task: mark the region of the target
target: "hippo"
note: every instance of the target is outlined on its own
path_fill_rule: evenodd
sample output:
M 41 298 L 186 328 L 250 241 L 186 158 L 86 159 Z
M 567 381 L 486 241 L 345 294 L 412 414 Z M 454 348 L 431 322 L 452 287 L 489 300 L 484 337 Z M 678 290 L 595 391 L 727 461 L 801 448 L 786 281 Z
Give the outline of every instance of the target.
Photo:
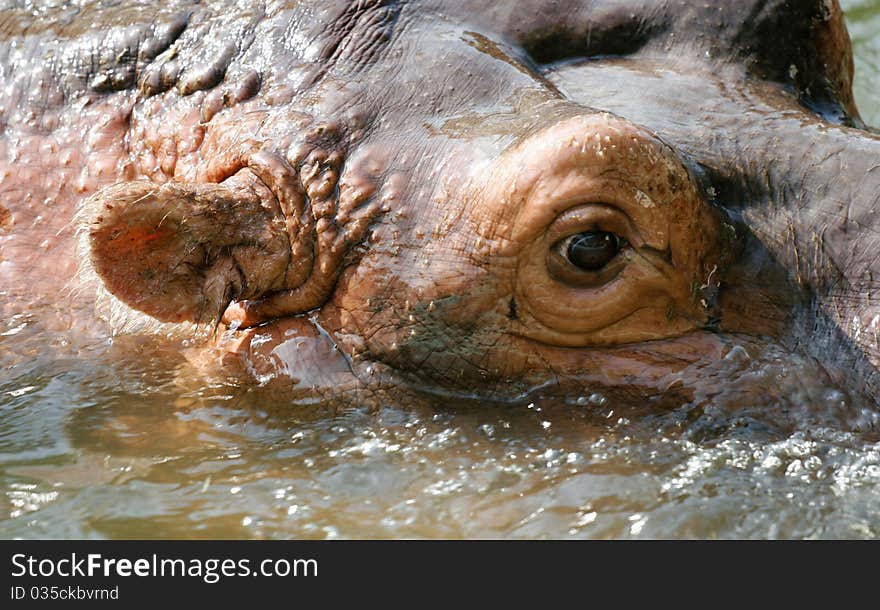
M 489 3 L 470 0 L 175 0 L 158 5 L 122 0 L 57 3 L 50 8 L 14 4 L 0 13 L 0 279 L 6 317 L 39 305 L 48 326 L 90 335 L 183 333 L 193 363 L 262 382 L 286 378 L 291 389 L 331 396 L 350 388 L 404 388 L 438 397 L 515 398 L 541 388 L 614 389 L 641 396 L 712 395 L 748 361 L 766 354 L 810 363 L 804 370 L 874 405 L 880 314 L 873 275 L 880 268 L 874 246 L 880 142 L 859 116 L 852 94 L 853 65 L 850 41 L 837 0 L 506 0 Z

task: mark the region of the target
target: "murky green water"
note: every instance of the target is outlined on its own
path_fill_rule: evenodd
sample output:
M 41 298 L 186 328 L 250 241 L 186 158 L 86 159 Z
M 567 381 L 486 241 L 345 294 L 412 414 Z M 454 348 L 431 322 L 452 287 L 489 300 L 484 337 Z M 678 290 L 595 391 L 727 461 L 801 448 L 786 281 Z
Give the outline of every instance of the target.
M 389 405 L 376 409 L 292 405 L 262 390 L 221 383 L 206 388 L 178 373 L 182 362 L 176 342 L 129 336 L 87 345 L 45 328 L 43 320 L 58 313 L 48 308 L 0 321 L 0 538 L 177 538 L 546 537 L 880 537 L 880 443 L 875 436 L 806 418 L 793 430 L 775 428 L 757 416 L 768 404 L 738 405 L 734 413 L 720 404 L 688 403 L 658 412 L 620 407 L 597 394 L 560 400 L 539 397 L 517 408 L 494 405 Z M 857 58 L 857 97 L 865 119 L 880 125 L 880 1 L 846 1 Z M 796 363 L 770 355 L 742 372 L 773 385 L 799 385 Z M 831 407 L 847 399 L 833 389 L 817 395 Z
M 876 126 L 880 125 L 880 3 L 876 0 L 844 0 L 842 4 L 848 17 L 848 24 L 855 51 L 856 77 L 855 82 L 855 96 L 863 117 L 869 124 Z

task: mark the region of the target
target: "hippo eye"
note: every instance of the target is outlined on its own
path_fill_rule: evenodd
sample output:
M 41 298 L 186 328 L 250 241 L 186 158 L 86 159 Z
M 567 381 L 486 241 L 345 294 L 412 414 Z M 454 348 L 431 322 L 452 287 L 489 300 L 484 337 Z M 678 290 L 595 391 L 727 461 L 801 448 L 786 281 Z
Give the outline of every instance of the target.
M 602 231 L 590 231 L 574 235 L 564 241 L 568 242 L 564 250 L 565 257 L 573 266 L 586 271 L 599 271 L 614 259 L 623 247 L 625 241 L 613 233 Z

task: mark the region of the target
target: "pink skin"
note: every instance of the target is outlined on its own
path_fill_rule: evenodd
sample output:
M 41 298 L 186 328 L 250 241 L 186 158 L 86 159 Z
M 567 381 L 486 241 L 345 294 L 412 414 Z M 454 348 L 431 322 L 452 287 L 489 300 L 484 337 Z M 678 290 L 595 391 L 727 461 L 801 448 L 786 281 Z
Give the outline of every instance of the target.
M 417 366 L 430 382 L 466 384 L 516 377 L 526 384 L 541 384 L 559 376 L 587 376 L 599 383 L 615 385 L 637 376 L 651 385 L 712 352 L 720 353 L 724 342 L 711 335 L 693 333 L 706 320 L 708 304 L 693 300 L 693 281 L 708 288 L 712 270 L 722 263 L 712 249 L 715 220 L 700 204 L 686 171 L 668 149 L 630 123 L 604 115 L 583 115 L 564 120 L 504 151 L 470 161 L 470 177 L 458 186 L 452 179 L 434 200 L 441 210 L 461 205 L 468 213 L 442 216 L 429 233 L 412 220 L 414 186 L 405 171 L 389 171 L 387 155 L 370 147 L 351 159 L 339 180 L 341 196 L 354 198 L 337 213 L 363 209 L 363 202 L 374 201 L 369 210 L 392 210 L 393 222 L 374 225 L 365 256 L 344 269 L 331 299 L 314 320 L 327 334 L 295 315 L 321 301 L 315 295 L 299 303 L 295 292 L 230 303 L 224 319 L 234 327 L 282 316 L 268 326 L 219 334 L 214 347 L 190 353 L 191 360 L 207 372 L 216 372 L 216 363 L 256 378 L 288 377 L 301 387 L 352 385 L 352 367 L 362 382 L 383 371 L 382 362 L 404 370 Z M 122 126 L 112 122 L 101 123 L 84 139 L 105 152 L 72 156 L 69 165 L 91 179 L 82 186 L 84 193 L 121 178 L 148 176 L 159 182 L 172 176 L 176 183 L 239 173 L 252 142 L 229 142 L 230 126 L 221 119 L 206 126 L 196 122 L 197 99 L 169 107 L 178 129 L 167 133 L 158 127 L 153 136 L 133 139 L 135 149 L 119 158 L 121 144 L 106 146 Z M 587 277 L 563 268 L 547 269 L 554 244 L 567 235 L 595 228 L 624 234 L 632 246 L 624 255 L 625 268 L 613 279 Z M 337 247 L 316 264 L 325 270 L 322 291 L 328 292 L 327 278 L 334 279 L 343 252 Z M 283 206 L 280 178 L 255 170 Z M 34 252 L 14 249 L 3 252 L 11 260 L 36 259 Z M 459 328 L 461 320 L 479 320 L 480 332 L 472 334 Z M 638 341 L 688 336 L 640 350 Z M 71 226 L 54 253 L 70 254 Z M 321 197 L 321 175 L 309 190 L 315 202 Z M 17 224 L 26 217 L 20 205 L 12 210 Z M 135 117 L 131 129 L 146 136 L 147 131 Z M 703 228 L 701 243 L 691 237 L 694 226 Z M 252 120 L 268 121 L 266 114 L 245 113 Z M 418 250 L 400 249 L 399 244 L 420 243 Z M 374 185 L 379 174 L 386 175 L 380 191 Z M 517 318 L 510 317 L 510 302 L 516 302 Z M 656 254 L 669 250 L 671 263 Z M 73 270 L 72 255 L 62 266 Z M 268 209 L 278 211 L 269 194 Z M 335 345 L 353 359 L 342 358 Z
M 748 344 L 756 329 L 777 338 L 788 321 L 746 312 L 763 294 L 751 295 L 740 309 L 728 307 L 751 270 L 731 271 L 731 255 L 719 245 L 728 228 L 706 202 L 682 160 L 647 128 L 592 110 L 588 98 L 574 103 L 508 47 L 520 45 L 523 57 L 553 49 L 527 48 L 511 5 L 485 15 L 487 36 L 457 29 L 462 22 L 433 23 L 430 12 L 413 16 L 407 27 L 371 32 L 389 15 L 343 11 L 336 17 L 377 45 L 306 43 L 286 58 L 260 39 L 253 50 L 288 62 L 256 74 L 251 53 L 202 78 L 194 72 L 152 93 L 128 89 L 98 95 L 86 87 L 49 106 L 62 110 L 17 113 L 0 138 L 0 284 L 5 315 L 17 314 L 36 304 L 57 310 L 49 319 L 90 323 L 96 292 L 109 291 L 122 318 L 151 316 L 162 322 L 192 322 L 220 330 L 194 361 L 220 363 L 261 380 L 283 377 L 306 389 L 372 382 L 378 377 L 449 391 L 514 391 L 573 378 L 604 385 L 698 383 L 695 366 L 721 357 L 730 343 Z M 566 260 L 565 240 L 591 232 L 614 233 L 624 245 L 602 270 L 583 271 Z M 52 92 L 36 82 L 34 91 L 11 89 L 14 103 L 46 98 Z M 210 51 L 217 34 L 186 39 L 193 51 Z M 291 14 L 266 15 L 266 33 L 277 34 Z M 81 231 L 86 263 L 78 259 L 73 242 L 78 227 Z M 153 62 L 140 76 L 161 75 L 164 59 Z M 844 39 L 832 37 L 822 48 L 839 51 Z M 72 277 L 73 299 L 57 298 Z M 723 14 L 736 26 L 732 3 Z M 721 282 L 735 288 L 718 298 Z M 377 98 L 375 82 L 389 85 Z M 455 16 L 460 4 L 442 12 Z M 101 282 L 83 283 L 89 273 Z
M 423 224 L 396 222 L 400 242 L 418 244 L 415 248 L 394 249 L 382 240 L 383 225 L 376 231 L 380 236 L 360 262 L 345 270 L 332 300 L 318 316 L 325 328 L 334 328 L 344 351 L 369 361 L 377 359 L 399 369 L 412 369 L 443 384 L 476 384 L 491 379 L 518 379 L 540 384 L 549 378 L 598 370 L 618 381 L 652 366 L 664 367 L 687 342 L 673 342 L 663 349 L 653 342 L 646 352 L 664 356 L 639 358 L 639 342 L 689 335 L 706 323 L 711 305 L 703 293 L 720 279 L 716 270 L 724 264 L 715 248 L 718 221 L 701 203 L 687 173 L 671 152 L 647 133 L 622 120 L 604 115 L 585 115 L 564 120 L 474 167 L 470 180 L 444 200 L 467 211 L 435 230 L 422 231 Z M 566 268 L 552 247 L 564 237 L 588 230 L 607 230 L 625 236 L 630 245 L 613 268 L 598 274 Z M 627 344 L 619 363 L 609 367 L 608 348 Z M 707 334 L 697 343 L 719 347 L 723 342 Z
M 56 295 L 60 278 L 75 276 L 77 266 L 72 247 L 76 226 L 72 222 L 74 206 L 81 198 L 105 185 L 129 178 L 135 174 L 132 162 L 125 153 L 125 138 L 128 126 L 124 107 L 118 102 L 111 104 L 91 104 L 76 108 L 54 118 L 55 130 L 48 136 L 21 136 L 0 139 L 0 204 L 6 211 L 4 225 L 0 231 L 0 287 L 11 290 L 26 287 L 28 294 Z M 83 131 L 83 124 L 91 125 L 90 129 Z
M 407 230 L 418 248 L 402 250 L 383 238 L 385 225 L 378 226 L 365 257 L 344 271 L 332 300 L 309 318 L 289 317 L 260 326 L 221 335 L 216 342 L 227 368 L 232 363 L 259 379 L 290 376 L 300 388 L 312 379 L 301 366 L 318 351 L 333 371 L 348 366 L 353 376 L 337 375 L 336 384 L 350 388 L 355 377 L 369 388 L 412 383 L 421 388 L 438 387 L 493 393 L 493 380 L 517 379 L 517 389 L 565 380 L 589 387 L 629 386 L 635 378 L 644 390 L 662 393 L 672 387 L 699 385 L 706 372 L 695 364 L 721 361 L 734 344 L 752 345 L 747 337 L 723 336 L 697 330 L 705 322 L 707 302 L 692 293 L 692 278 L 702 276 L 702 291 L 720 280 L 711 270 L 723 264 L 714 246 L 713 232 L 719 221 L 700 205 L 686 172 L 669 150 L 637 127 L 605 115 L 588 115 L 565 120 L 531 137 L 473 172 L 474 176 L 449 201 L 471 198 L 479 203 L 464 206 L 471 214 L 457 215 L 429 235 L 403 212 L 393 226 L 396 231 Z M 553 244 L 566 235 L 597 225 L 601 228 L 626 233 L 634 248 L 615 280 L 594 288 L 594 278 L 573 287 L 550 274 L 546 264 Z M 315 336 L 305 359 L 290 356 L 303 346 L 302 336 Z M 458 329 L 462 321 L 479 320 L 478 331 Z M 419 381 L 401 381 L 400 372 L 415 371 Z M 518 304 L 517 320 L 510 320 L 510 300 Z M 671 251 L 671 264 L 651 253 Z M 692 236 L 694 226 L 701 227 L 700 239 Z M 408 191 L 398 186 L 397 197 Z

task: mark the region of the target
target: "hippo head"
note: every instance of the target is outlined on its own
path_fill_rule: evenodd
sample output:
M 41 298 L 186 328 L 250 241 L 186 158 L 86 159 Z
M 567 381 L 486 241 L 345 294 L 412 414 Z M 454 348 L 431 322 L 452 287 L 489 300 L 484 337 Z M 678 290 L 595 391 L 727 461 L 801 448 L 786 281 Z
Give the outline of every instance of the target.
M 539 386 L 575 384 L 579 388 L 638 388 L 649 395 L 719 392 L 719 386 L 740 378 L 758 356 L 796 359 L 805 374 L 839 381 L 862 370 L 857 386 L 871 396 L 880 316 L 873 298 L 874 225 L 880 145 L 859 119 L 851 94 L 852 63 L 849 41 L 836 0 L 695 2 L 590 0 L 495 2 L 428 0 L 420 2 L 339 2 L 319 11 L 284 3 L 247 23 L 247 42 L 216 54 L 219 18 L 192 24 L 175 43 L 209 65 L 156 63 L 143 72 L 133 145 L 140 161 L 137 179 L 100 190 L 84 206 L 91 263 L 109 292 L 130 307 L 164 322 L 220 323 L 216 349 L 242 357 L 248 371 L 263 376 L 286 375 L 314 386 L 331 371 L 353 375 L 362 383 L 405 385 L 450 394 L 513 396 Z M 776 379 L 762 382 L 761 391 L 779 392 Z M 796 378 L 781 392 L 795 392 Z

